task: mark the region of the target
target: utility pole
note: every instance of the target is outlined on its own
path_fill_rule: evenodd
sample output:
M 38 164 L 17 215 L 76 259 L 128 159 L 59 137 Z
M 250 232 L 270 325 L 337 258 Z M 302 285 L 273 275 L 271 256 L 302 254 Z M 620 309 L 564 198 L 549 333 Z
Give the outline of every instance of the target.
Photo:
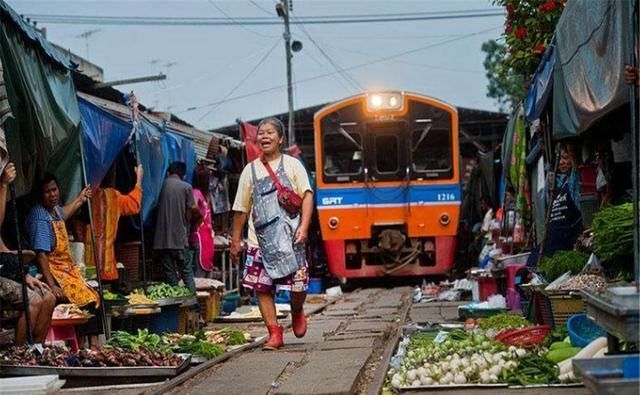
M 289 13 L 292 7 L 291 0 L 281 0 L 281 3 L 276 4 L 276 10 L 279 16 L 283 18 L 285 31 L 283 35 L 285 43 L 286 57 L 287 86 L 289 114 L 288 119 L 288 136 L 290 145 L 294 145 L 296 142 L 295 138 L 294 121 L 293 91 L 292 80 L 292 59 L 291 38 L 289 22 Z

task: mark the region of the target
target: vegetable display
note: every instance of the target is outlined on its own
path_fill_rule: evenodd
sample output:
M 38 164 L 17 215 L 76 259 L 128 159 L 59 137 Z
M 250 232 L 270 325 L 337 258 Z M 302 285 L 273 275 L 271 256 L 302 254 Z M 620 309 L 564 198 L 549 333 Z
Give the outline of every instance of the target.
M 232 346 L 235 345 L 239 345 L 247 343 L 251 339 L 250 335 L 238 329 L 232 328 L 223 328 L 223 329 L 212 331 L 208 331 L 204 332 L 204 336 L 206 337 L 207 341 L 217 344 L 224 344 Z
M 103 296 L 104 299 L 107 300 L 118 300 L 122 298 L 117 294 L 111 292 L 107 290 L 108 291 L 104 291 Z
M 137 351 L 141 349 L 152 350 L 164 350 L 168 349 L 167 345 L 164 343 L 159 335 L 153 333 L 149 333 L 148 329 L 141 330 L 139 329 L 136 335 L 131 334 L 123 331 L 116 331 L 112 333 L 112 336 L 107 344 L 107 347 L 118 347 L 127 350 Z
M 185 297 L 192 296 L 191 292 L 188 288 L 180 286 L 172 286 L 163 282 L 162 284 L 151 285 L 147 287 L 145 293 L 150 299 L 155 300 L 166 298 Z
M 140 290 L 137 290 L 127 296 L 128 302 L 131 305 L 153 305 L 157 303 L 153 300 L 149 299 L 147 296 L 140 292 Z
M 408 350 L 399 370 L 391 369 L 388 374 L 389 383 L 395 388 L 435 385 L 442 385 L 476 383 L 498 383 L 503 371 L 510 372 L 518 367 L 518 359 L 528 354 L 525 349 L 514 347 L 508 347 L 493 341 L 484 335 L 476 334 L 468 334 L 459 328 L 451 331 L 443 342 L 439 343 L 429 335 L 419 335 L 418 339 L 410 341 Z
M 600 292 L 606 290 L 608 286 L 605 278 L 599 275 L 591 274 L 579 274 L 560 285 L 557 289 L 562 290 L 574 290 L 589 289 Z
M 525 386 L 530 385 L 550 384 L 558 382 L 559 370 L 555 363 L 548 360 L 534 353 L 525 356 L 519 359 L 519 365 L 517 370 L 503 371 L 502 381 L 514 385 L 521 385 Z
M 540 264 L 540 270 L 550 282 L 558 278 L 567 272 L 571 272 L 573 275 L 579 273 L 583 268 L 587 262 L 588 256 L 582 253 L 574 251 L 558 251 L 550 257 L 543 258 Z
M 183 360 L 172 352 L 158 350 L 154 351 L 142 349 L 135 351 L 124 350 L 119 347 L 83 349 L 76 352 L 69 351 L 66 347 L 58 346 L 44 346 L 41 354 L 35 348 L 28 346 L 19 346 L 0 353 L 0 360 L 22 365 L 37 366 L 76 367 L 107 367 L 160 366 L 178 366 Z
M 492 329 L 497 332 L 501 331 L 505 329 L 516 328 L 520 328 L 532 326 L 530 322 L 521 316 L 509 314 L 497 314 L 481 321 L 479 325 L 481 329 L 487 330 Z
M 633 251 L 633 207 L 631 203 L 619 205 L 605 208 L 594 214 L 592 224 L 594 240 L 594 251 L 600 260 L 606 262 L 614 259 L 618 257 L 629 255 L 630 251 Z

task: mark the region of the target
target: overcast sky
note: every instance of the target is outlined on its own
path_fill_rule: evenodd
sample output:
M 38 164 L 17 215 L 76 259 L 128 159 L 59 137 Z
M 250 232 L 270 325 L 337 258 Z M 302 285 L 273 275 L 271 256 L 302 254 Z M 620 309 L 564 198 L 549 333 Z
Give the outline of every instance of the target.
M 47 27 L 48 39 L 87 58 L 86 40 L 77 37 L 85 31 L 101 29 L 88 39 L 89 60 L 103 67 L 106 81 L 130 78 L 166 72 L 167 81 L 118 86 L 121 91 L 134 90 L 143 104 L 162 110 L 168 109 L 200 128 L 207 129 L 233 124 L 236 118 L 251 119 L 287 111 L 285 59 L 281 25 L 259 26 L 114 26 L 70 25 L 39 23 Z M 495 103 L 485 95 L 487 82 L 482 64 L 484 56 L 480 48 L 483 41 L 498 38 L 502 31 L 503 15 L 469 19 L 434 20 L 387 23 L 306 25 L 308 34 L 338 67 L 348 69 L 348 77 L 356 81 L 350 83 L 340 74 L 304 81 L 317 76 L 335 72 L 335 68 L 297 26 L 292 26 L 292 36 L 303 43 L 304 49 L 294 55 L 293 64 L 295 81 L 295 109 L 310 106 L 342 98 L 364 90 L 410 90 L 445 100 L 456 106 L 495 110 Z M 232 17 L 269 17 L 268 11 L 277 19 L 274 9 L 275 0 L 165 1 L 40 1 L 8 0 L 9 4 L 20 14 L 52 14 L 106 16 L 199 17 L 224 17 L 223 12 Z M 293 0 L 293 16 L 405 13 L 488 9 L 499 10 L 488 0 L 445 1 L 363 0 L 349 1 Z M 420 48 L 426 48 L 396 57 L 392 56 Z M 260 94 L 251 93 L 282 86 Z M 391 59 L 365 65 L 383 58 Z M 225 99 L 223 104 L 211 105 Z

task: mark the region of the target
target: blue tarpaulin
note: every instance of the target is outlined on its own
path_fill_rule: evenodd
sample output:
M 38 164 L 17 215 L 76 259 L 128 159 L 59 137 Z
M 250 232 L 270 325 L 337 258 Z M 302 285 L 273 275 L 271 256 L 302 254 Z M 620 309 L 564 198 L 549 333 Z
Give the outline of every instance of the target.
M 169 150 L 169 163 L 176 161 L 183 161 L 187 166 L 186 182 L 192 183 L 193 172 L 196 166 L 196 153 L 192 141 L 188 139 L 173 133 L 167 132 L 166 135 L 167 143 Z
M 155 125 L 145 119 L 141 119 L 136 134 L 136 145 L 138 157 L 138 162 L 143 165 L 145 171 L 145 175 L 143 179 L 143 192 L 142 219 L 146 222 L 152 210 L 156 205 L 159 197 L 166 174 L 169 161 L 169 148 L 165 137 L 165 133 Z
M 539 118 L 542 111 L 545 106 L 553 87 L 553 72 L 555 61 L 554 44 L 550 44 L 546 50 L 537 69 L 530 87 L 524 104 L 525 116 L 528 121 L 532 122 Z
M 84 155 L 87 182 L 93 187 L 98 187 L 109 169 L 129 140 L 132 130 L 131 124 L 105 111 L 91 103 L 79 97 L 79 103 L 82 128 Z

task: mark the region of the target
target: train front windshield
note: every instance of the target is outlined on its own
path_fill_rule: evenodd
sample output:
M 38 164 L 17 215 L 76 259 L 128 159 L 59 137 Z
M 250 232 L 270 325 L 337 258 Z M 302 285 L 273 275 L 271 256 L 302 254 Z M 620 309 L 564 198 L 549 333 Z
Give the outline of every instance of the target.
M 413 180 L 445 180 L 453 178 L 452 141 L 451 114 L 430 104 L 409 100 L 407 114 L 389 119 L 364 114 L 360 102 L 340 109 L 322 120 L 323 176 L 324 182 L 335 183 L 361 182 L 365 180 L 365 169 L 370 181 L 398 181 L 406 179 L 407 175 Z

